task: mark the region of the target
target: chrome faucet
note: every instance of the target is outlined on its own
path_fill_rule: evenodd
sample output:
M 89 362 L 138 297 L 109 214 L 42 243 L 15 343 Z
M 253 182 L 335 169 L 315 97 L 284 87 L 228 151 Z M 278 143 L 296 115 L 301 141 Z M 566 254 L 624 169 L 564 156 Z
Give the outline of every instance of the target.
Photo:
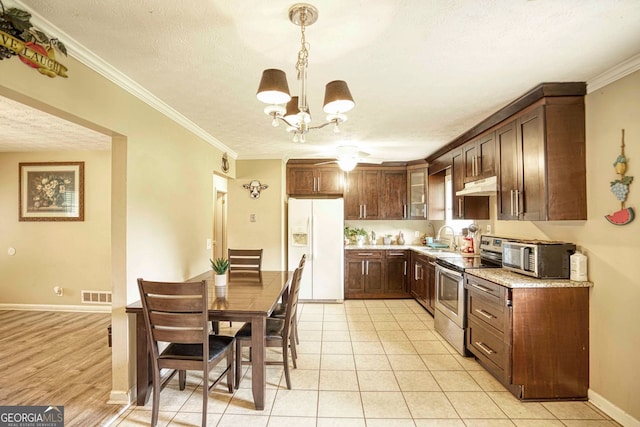
M 453 248 L 455 251 L 455 233 L 452 227 L 451 227 L 447 225 L 442 225 L 439 229 L 437 233 L 436 240 L 438 242 L 440 242 L 441 234 L 444 229 L 449 229 L 451 232 L 452 237 L 449 242 L 449 249 Z

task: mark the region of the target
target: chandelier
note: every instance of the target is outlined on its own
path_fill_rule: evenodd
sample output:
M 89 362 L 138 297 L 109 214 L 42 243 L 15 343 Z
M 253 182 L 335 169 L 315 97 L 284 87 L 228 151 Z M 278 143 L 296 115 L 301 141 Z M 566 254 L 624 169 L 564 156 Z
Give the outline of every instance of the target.
M 334 124 L 334 132 L 339 132 L 339 124 L 347 120 L 345 113 L 351 110 L 355 105 L 348 87 L 345 81 L 337 80 L 330 82 L 326 85 L 325 91 L 323 111 L 327 113 L 326 122 L 316 126 L 311 126 L 311 116 L 307 101 L 307 75 L 309 47 L 305 37 L 305 31 L 306 27 L 316 22 L 318 17 L 318 9 L 309 4 L 299 3 L 289 7 L 289 20 L 294 24 L 300 26 L 301 34 L 301 46 L 295 67 L 297 72 L 297 78 L 300 82 L 300 96 L 290 96 L 285 72 L 277 69 L 264 69 L 257 93 L 257 98 L 268 105 L 263 111 L 272 118 L 272 126 L 277 127 L 282 120 L 287 126 L 287 131 L 293 134 L 293 142 L 305 143 L 305 135 L 312 129 L 319 129 Z

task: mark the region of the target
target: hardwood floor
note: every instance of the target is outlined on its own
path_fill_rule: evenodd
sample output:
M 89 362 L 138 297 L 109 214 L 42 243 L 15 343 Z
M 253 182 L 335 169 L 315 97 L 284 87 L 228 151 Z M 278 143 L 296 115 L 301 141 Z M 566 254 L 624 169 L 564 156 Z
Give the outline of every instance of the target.
M 111 388 L 111 350 L 108 346 L 107 329 L 110 322 L 110 314 L 18 311 L 0 311 L 0 392 L 0 405 L 64 405 L 65 417 L 65 426 L 92 426 L 107 425 L 124 410 L 124 406 L 107 404 Z

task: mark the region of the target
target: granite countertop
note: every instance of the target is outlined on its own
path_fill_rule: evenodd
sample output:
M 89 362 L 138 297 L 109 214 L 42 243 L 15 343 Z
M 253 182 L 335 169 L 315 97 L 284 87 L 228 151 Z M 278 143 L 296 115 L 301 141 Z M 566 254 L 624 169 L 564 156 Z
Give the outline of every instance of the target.
M 399 245 L 364 245 L 360 246 L 356 245 L 346 245 L 344 250 L 411 250 L 434 257 L 447 257 L 464 255 L 474 255 L 472 254 L 461 254 L 463 253 L 439 249 L 435 249 L 421 245 Z
M 509 288 L 534 288 L 557 287 L 589 287 L 593 286 L 593 282 L 582 282 L 565 279 L 539 279 L 521 274 L 502 268 L 487 268 L 483 269 L 467 269 L 464 273 L 490 281 Z

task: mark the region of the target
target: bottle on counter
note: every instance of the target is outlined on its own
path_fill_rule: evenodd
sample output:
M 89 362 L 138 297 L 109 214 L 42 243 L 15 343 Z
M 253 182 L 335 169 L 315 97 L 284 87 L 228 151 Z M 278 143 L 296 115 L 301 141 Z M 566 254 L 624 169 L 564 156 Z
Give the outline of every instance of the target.
M 376 245 L 377 241 L 376 235 L 375 231 L 372 231 L 371 234 L 371 243 L 372 245 Z
M 577 281 L 587 281 L 587 256 L 577 251 L 570 256 L 570 280 Z
M 398 235 L 398 237 L 397 241 L 398 245 L 404 245 L 405 243 L 404 236 L 403 238 L 403 233 L 400 231 Z

